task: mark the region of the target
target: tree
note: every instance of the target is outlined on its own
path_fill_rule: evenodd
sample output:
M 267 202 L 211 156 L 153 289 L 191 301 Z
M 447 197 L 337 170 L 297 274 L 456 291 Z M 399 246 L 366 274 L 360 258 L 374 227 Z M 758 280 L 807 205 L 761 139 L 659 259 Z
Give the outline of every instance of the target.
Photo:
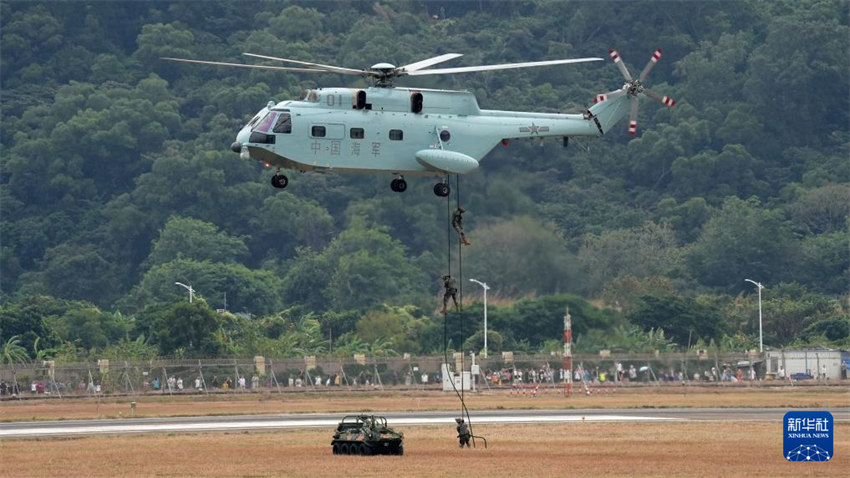
M 776 283 L 791 276 L 791 272 L 799 256 L 798 246 L 793 240 L 790 229 L 778 211 L 765 210 L 757 198 L 742 200 L 731 196 L 724 201 L 722 209 L 706 223 L 698 239 L 689 250 L 686 257 L 692 276 L 698 279 L 702 284 L 736 290 L 744 288 L 744 278 L 769 278 Z
M 465 250 L 466 262 L 466 275 L 470 277 L 487 278 L 501 278 L 497 281 L 492 279 L 493 293 L 506 297 L 516 297 L 530 293 L 547 294 L 568 291 L 576 289 L 575 259 L 566 249 L 561 239 L 545 225 L 532 217 L 524 216 L 488 225 L 482 225 L 467 233 L 467 237 L 474 243 L 474 247 Z
M 195 219 L 172 216 L 163 227 L 158 238 L 154 240 L 152 249 L 147 261 L 151 265 L 157 265 L 177 259 L 193 259 L 199 261 L 223 262 L 221 263 L 237 262 L 248 255 L 248 250 L 243 240 L 229 235 L 225 232 L 219 230 L 215 225 Z
M 175 285 L 175 281 L 191 285 L 195 291 L 195 297 L 203 297 L 217 308 L 226 308 L 230 310 L 260 315 L 271 313 L 279 308 L 280 279 L 270 271 L 250 269 L 240 264 L 229 264 L 187 259 L 178 259 L 151 267 L 144 275 L 141 281 L 125 299 L 125 304 L 137 311 L 149 304 L 171 303 L 179 299 L 186 299 L 186 290 Z
M 61 298 L 86 300 L 99 304 L 107 304 L 114 300 L 119 292 L 117 288 L 119 281 L 118 264 L 110 261 L 105 257 L 92 245 L 87 244 L 79 245 L 64 243 L 47 251 L 44 257 L 44 282 L 50 294 Z
M 318 255 L 306 251 L 296 260 L 284 279 L 284 296 L 290 299 L 300 298 L 299 303 L 317 306 L 319 312 L 331 308 L 338 310 L 363 309 L 375 304 L 394 300 L 405 301 L 426 291 L 425 279 L 421 272 L 414 268 L 406 256 L 406 250 L 398 241 L 390 237 L 384 228 L 366 226 L 362 220 L 355 220 Z
M 809 234 L 827 234 L 842 230 L 847 231 L 848 216 L 850 218 L 850 184 L 833 183 L 817 188 L 801 191 L 798 198 L 789 205 L 789 211 L 796 227 Z
M 0 343 L 7 341 L 13 337 L 18 337 L 20 345 L 26 350 L 33 350 L 35 342 L 39 339 L 41 348 L 49 348 L 58 344 L 60 339 L 49 323 L 49 318 L 61 316 L 74 306 L 73 303 L 47 296 L 30 296 L 14 301 L 9 301 L 0 305 Z
M 217 315 L 204 300 L 197 300 L 191 303 L 184 301 L 177 302 L 152 312 L 148 318 L 149 324 L 148 332 L 152 338 L 152 342 L 158 345 L 161 356 L 174 356 L 191 358 L 202 357 L 217 357 L 225 346 L 221 332 L 222 322 Z
M 92 352 L 102 351 L 108 346 L 127 338 L 135 326 L 133 319 L 118 313 L 104 312 L 97 308 L 89 306 L 71 309 L 61 316 L 55 319 L 55 328 L 64 340 L 69 341 L 86 350 Z
M 582 273 L 582 292 L 594 295 L 599 293 L 609 284 L 618 278 L 628 276 L 640 278 L 654 276 L 662 276 L 675 277 L 681 275 L 683 263 L 681 250 L 671 227 L 648 222 L 640 226 L 622 230 L 611 230 L 599 235 L 588 235 L 578 254 L 578 258 Z
M 719 340 L 725 330 L 719 310 L 714 306 L 702 303 L 692 297 L 680 297 L 673 295 L 656 296 L 648 295 L 641 298 L 641 302 L 627 317 L 630 322 L 643 328 L 644 331 L 655 330 L 662 330 L 676 344 L 683 347 L 695 342 L 701 338 L 706 341 L 711 339 Z
M 11 367 L 13 376 L 12 395 L 16 395 L 18 392 L 18 387 L 15 364 L 19 364 L 24 365 L 28 363 L 29 357 L 25 348 L 20 345 L 20 336 L 12 336 L 4 343 L 0 354 L 2 354 L 2 363 L 7 366 Z
M 422 349 L 421 337 L 425 328 L 430 324 L 430 320 L 422 314 L 421 310 L 413 306 L 402 307 L 382 305 L 381 307 L 369 311 L 357 321 L 356 328 L 357 336 L 367 344 L 374 343 L 382 340 L 387 342 L 396 351 L 402 353 L 420 353 Z

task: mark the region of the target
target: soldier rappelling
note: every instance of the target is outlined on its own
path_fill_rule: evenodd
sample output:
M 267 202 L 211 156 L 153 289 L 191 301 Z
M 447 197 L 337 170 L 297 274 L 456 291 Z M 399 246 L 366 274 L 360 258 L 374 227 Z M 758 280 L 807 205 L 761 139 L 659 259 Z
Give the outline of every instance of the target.
M 471 245 L 471 243 L 466 239 L 463 231 L 462 220 L 462 214 L 466 212 L 465 209 L 458 207 L 452 215 L 451 224 L 458 234 L 460 242 L 464 245 Z
M 458 291 L 455 279 L 449 275 L 445 275 L 441 277 L 443 281 L 443 286 L 445 290 L 443 298 L 443 307 L 440 313 L 446 313 L 448 303 L 450 297 L 454 304 L 456 311 L 459 311 L 459 307 L 457 299 L 457 293 Z

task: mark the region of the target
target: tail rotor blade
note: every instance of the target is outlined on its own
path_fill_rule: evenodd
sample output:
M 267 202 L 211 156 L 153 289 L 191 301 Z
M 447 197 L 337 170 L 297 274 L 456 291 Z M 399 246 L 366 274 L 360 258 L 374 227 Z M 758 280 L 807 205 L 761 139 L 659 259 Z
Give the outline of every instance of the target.
M 653 54 L 650 60 L 641 73 L 639 77 L 639 81 L 643 82 L 646 77 L 650 72 L 658 61 L 660 60 L 662 51 L 659 47 Z
M 609 49 L 609 54 L 619 69 L 626 80 L 630 82 L 633 80 L 628 70 L 617 52 L 613 49 Z
M 636 135 L 637 127 L 637 120 L 638 104 L 639 100 L 638 100 L 637 96 L 632 96 L 631 101 L 630 109 L 629 128 L 629 134 Z
M 647 89 L 643 89 L 643 93 L 644 93 L 651 98 L 669 107 L 673 107 L 676 103 L 675 99 L 665 96 L 660 95 L 652 90 Z

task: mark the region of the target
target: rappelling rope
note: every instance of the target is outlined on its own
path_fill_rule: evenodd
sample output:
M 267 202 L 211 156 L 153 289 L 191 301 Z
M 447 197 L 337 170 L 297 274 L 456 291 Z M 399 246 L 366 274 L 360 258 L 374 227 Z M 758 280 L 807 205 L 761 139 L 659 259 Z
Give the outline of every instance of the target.
M 457 242 L 458 246 L 458 314 L 460 322 L 460 337 L 461 341 L 459 345 L 461 356 L 460 372 L 461 380 L 461 389 L 458 391 L 454 381 L 453 376 L 451 381 L 453 390 L 460 399 L 461 407 L 461 417 L 465 416 L 474 447 L 476 444 L 471 421 L 468 409 L 465 402 L 463 383 L 464 357 L 463 345 L 462 341 L 464 334 L 462 315 L 463 307 L 463 282 L 462 245 L 459 239 Z M 453 213 L 450 199 L 447 199 L 447 258 L 448 274 L 451 275 L 451 266 L 452 232 L 453 227 L 451 223 Z M 444 313 L 444 363 L 449 364 L 448 357 L 448 309 Z M 456 177 L 456 196 L 457 208 L 460 208 L 460 187 L 459 174 Z M 450 183 L 450 176 L 446 181 Z

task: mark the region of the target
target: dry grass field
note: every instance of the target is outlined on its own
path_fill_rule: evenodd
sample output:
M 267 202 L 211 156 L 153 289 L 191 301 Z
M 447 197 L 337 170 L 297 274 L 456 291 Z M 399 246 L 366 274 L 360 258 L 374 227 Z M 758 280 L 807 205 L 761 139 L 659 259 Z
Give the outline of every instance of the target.
M 586 422 L 538 425 L 477 425 L 473 431 L 488 438 L 489 448 L 458 450 L 453 427 L 405 427 L 405 455 L 401 457 L 332 456 L 330 445 L 332 430 L 319 429 L 266 432 L 92 436 L 69 438 L 0 440 L 0 477 L 358 477 L 508 477 L 701 477 L 846 477 L 850 468 L 850 422 L 836 424 L 833 461 L 825 463 L 788 463 L 782 456 L 782 423 L 755 422 Z M 136 417 L 317 412 L 454 410 L 459 406 L 455 395 L 436 392 L 307 393 L 164 397 L 153 396 L 92 399 L 3 401 L 0 405 L 0 421 L 127 417 L 131 400 L 138 401 Z M 657 408 L 690 407 L 767 407 L 783 409 L 831 409 L 850 406 L 848 387 L 810 387 L 632 388 L 608 394 L 565 396 L 547 393 L 533 398 L 498 392 L 465 395 L 470 410 L 496 409 Z
M 0 421 L 25 421 L 75 419 L 120 418 L 130 416 L 130 401 L 137 401 L 135 418 L 209 415 L 305 413 L 370 411 L 374 412 L 452 410 L 459 408 L 455 394 L 434 391 L 424 392 L 419 391 L 353 392 L 322 392 L 209 395 L 157 396 L 149 395 L 136 397 L 64 399 L 5 401 L 0 404 Z M 467 406 L 470 410 L 500 409 L 652 408 L 751 407 L 786 408 L 823 408 L 850 407 L 850 389 L 841 386 L 761 387 L 732 386 L 728 387 L 646 387 L 622 388 L 613 393 L 585 395 L 579 393 L 569 397 L 556 393 L 540 394 L 536 397 L 511 395 L 506 391 L 465 394 Z
M 483 477 L 674 477 L 706 476 L 717 477 L 846 477 L 850 468 L 850 424 L 839 424 L 835 434 L 835 459 L 825 463 L 789 463 L 783 458 L 781 424 L 751 423 L 580 423 L 551 425 L 477 426 L 475 432 L 488 438 L 489 448 L 458 449 L 452 428 L 410 427 L 404 430 L 406 451 L 403 457 L 384 456 L 368 457 L 331 455 L 330 430 L 287 431 L 271 433 L 103 436 L 68 439 L 0 441 L 0 475 L 12 477 L 298 477 L 403 477 L 444 478 L 448 476 Z

